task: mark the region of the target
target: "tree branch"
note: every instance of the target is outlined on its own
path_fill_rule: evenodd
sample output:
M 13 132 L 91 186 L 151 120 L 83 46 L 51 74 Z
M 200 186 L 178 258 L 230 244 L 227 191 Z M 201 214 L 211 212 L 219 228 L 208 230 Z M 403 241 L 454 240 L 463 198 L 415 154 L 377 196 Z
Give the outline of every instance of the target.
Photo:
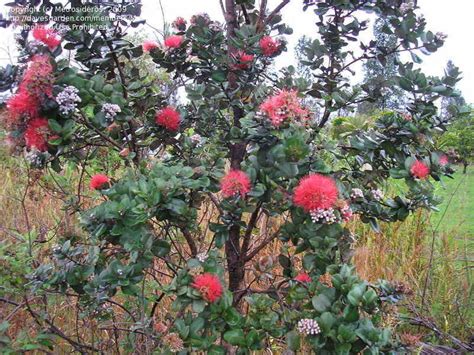
M 241 258 L 245 258 L 250 244 L 251 235 L 254 228 L 258 219 L 259 213 L 262 205 L 262 201 L 259 201 L 249 220 L 244 236 L 244 238 L 241 250 Z
M 198 250 L 195 243 L 194 239 L 190 232 L 186 228 L 182 228 L 181 230 L 186 240 L 191 252 L 192 257 L 194 257 L 198 254 Z
M 270 243 L 275 239 L 277 238 L 280 232 L 281 226 L 276 232 L 269 237 L 264 240 L 261 244 L 254 248 L 251 253 L 250 253 L 244 258 L 244 262 L 247 262 L 251 260 L 263 249 Z
M 283 0 L 269 15 L 265 20 L 263 25 L 267 25 L 285 6 L 292 0 Z

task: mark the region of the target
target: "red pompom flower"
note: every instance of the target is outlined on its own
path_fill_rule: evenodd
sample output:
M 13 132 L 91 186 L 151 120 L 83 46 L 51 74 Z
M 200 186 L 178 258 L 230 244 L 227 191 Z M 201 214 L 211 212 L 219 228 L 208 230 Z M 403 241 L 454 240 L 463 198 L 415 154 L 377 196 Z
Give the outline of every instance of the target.
M 21 83 L 20 84 L 20 90 L 25 90 L 30 96 L 39 100 L 45 96 L 52 97 L 54 80 L 53 69 L 50 59 L 47 55 L 35 55 L 29 62 Z
M 419 160 L 416 160 L 412 165 L 410 169 L 410 172 L 413 177 L 420 179 L 426 179 L 429 174 L 430 174 L 430 170 L 428 166 L 423 162 Z
M 172 27 L 179 31 L 183 31 L 186 29 L 186 25 L 187 23 L 185 19 L 181 17 L 177 17 L 172 23 Z
M 28 124 L 27 128 L 24 135 L 26 146 L 30 149 L 36 149 L 40 151 L 47 151 L 48 134 L 50 133 L 48 126 L 48 120 L 44 118 L 38 118 L 31 120 Z
M 40 41 L 49 47 L 51 50 L 58 46 L 61 43 L 61 39 L 57 32 L 53 29 L 44 27 L 45 26 L 39 25 L 34 28 L 32 32 L 33 36 L 36 40 Z
M 200 275 L 195 276 L 193 282 L 191 286 L 200 292 L 202 297 L 207 301 L 211 303 L 215 302 L 221 297 L 223 293 L 223 289 L 222 285 L 218 276 L 210 273 L 205 273 Z
M 159 46 L 157 42 L 152 40 L 145 40 L 142 45 L 142 48 L 144 52 L 150 52 Z
M 311 278 L 308 274 L 304 272 L 300 272 L 294 279 L 295 280 L 304 283 L 309 283 L 313 280 Z
M 109 178 L 106 175 L 102 174 L 97 174 L 93 176 L 92 177 L 90 181 L 90 188 L 96 190 L 103 188 L 104 186 L 110 182 Z
M 338 197 L 338 190 L 335 182 L 332 178 L 318 174 L 311 174 L 302 178 L 294 191 L 294 195 L 293 200 L 296 205 L 303 208 L 307 212 L 318 209 L 327 209 L 331 208 L 336 204 Z
M 286 120 L 291 119 L 296 119 L 302 121 L 308 118 L 309 114 L 309 111 L 301 106 L 295 90 L 281 90 L 279 93 L 268 98 L 260 105 L 260 111 L 269 118 L 273 126 L 278 127 Z
M 38 113 L 38 103 L 36 99 L 28 94 L 27 90 L 21 89 L 7 101 L 7 108 L 8 114 L 7 123 L 11 124 L 18 123 L 18 120 L 23 116 L 36 117 Z
M 439 165 L 443 167 L 449 164 L 449 159 L 447 155 L 443 154 L 439 157 Z
M 159 111 L 156 115 L 155 120 L 157 124 L 163 126 L 170 131 L 177 131 L 179 127 L 181 121 L 181 117 L 178 111 L 176 111 L 173 107 L 169 106 L 168 106 Z
M 223 177 L 220 183 L 222 195 L 226 198 L 234 196 L 240 194 L 241 197 L 244 198 L 246 194 L 250 191 L 251 187 L 251 183 L 250 179 L 245 172 L 238 170 L 231 170 L 228 174 Z
M 167 37 L 164 42 L 164 45 L 168 48 L 176 48 L 180 47 L 184 39 L 183 40 L 183 36 L 177 35 L 173 35 L 168 37 Z
M 265 36 L 260 39 L 259 45 L 264 56 L 272 56 L 279 51 L 280 47 L 280 42 L 276 40 L 275 40 L 269 36 Z
M 236 62 L 234 65 L 235 68 L 243 70 L 248 69 L 251 65 L 254 59 L 254 55 L 248 54 L 242 51 L 238 51 L 234 56 Z

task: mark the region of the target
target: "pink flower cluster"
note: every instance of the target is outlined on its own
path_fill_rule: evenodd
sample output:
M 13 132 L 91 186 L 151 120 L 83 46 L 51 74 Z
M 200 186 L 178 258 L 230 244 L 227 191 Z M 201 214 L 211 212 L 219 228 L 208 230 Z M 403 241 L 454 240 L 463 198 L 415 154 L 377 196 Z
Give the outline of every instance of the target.
M 48 135 L 49 133 L 47 120 L 38 116 L 40 106 L 43 100 L 48 97 L 52 97 L 54 76 L 53 75 L 53 69 L 48 56 L 44 55 L 35 55 L 31 59 L 24 73 L 22 80 L 19 85 L 17 93 L 10 98 L 7 103 L 7 114 L 6 122 L 8 126 L 20 127 L 27 126 L 24 135 L 25 143 L 28 148 L 43 151 L 47 150 Z
M 144 52 L 148 53 L 159 47 L 159 45 L 156 41 L 150 40 L 145 40 L 142 45 L 142 48 Z
M 39 25 L 34 28 L 32 32 L 33 38 L 34 38 L 39 41 L 46 45 L 51 50 L 52 50 L 58 46 L 61 42 L 61 38 L 57 32 L 54 29 L 48 28 L 42 25 Z
M 110 180 L 106 175 L 102 174 L 97 174 L 93 176 L 90 181 L 90 188 L 96 190 L 102 189 L 110 183 Z
M 179 31 L 185 31 L 187 23 L 185 19 L 181 17 L 177 17 L 172 23 L 172 27 Z
M 439 158 L 439 164 L 442 168 L 443 167 L 449 164 L 449 159 L 447 155 L 446 154 L 442 154 Z
M 300 121 L 304 121 L 309 117 L 310 113 L 307 109 L 302 108 L 296 92 L 295 90 L 281 90 L 279 93 L 268 98 L 260 105 L 260 111 L 269 118 L 273 126 L 278 127 L 285 121 L 291 119 L 295 119 Z
M 312 282 L 312 280 L 308 273 L 302 271 L 293 279 L 302 283 L 308 283 Z
M 271 36 L 265 36 L 260 39 L 259 45 L 263 55 L 269 57 L 274 55 L 278 53 L 280 49 L 281 45 L 281 44 L 278 40 L 274 40 Z
M 223 288 L 218 276 L 210 273 L 205 273 L 200 275 L 195 276 L 193 282 L 191 286 L 197 290 L 198 290 L 202 297 L 207 301 L 211 303 L 215 302 L 222 296 L 223 292 Z
M 345 200 L 342 206 L 341 206 L 339 210 L 341 215 L 342 220 L 347 222 L 348 221 L 353 217 L 353 212 L 349 204 Z
M 167 37 L 164 42 L 164 46 L 169 49 L 173 49 L 178 48 L 180 47 L 184 40 L 184 37 L 179 35 L 172 35 L 168 37 Z
M 234 56 L 234 58 L 236 63 L 232 66 L 237 69 L 244 70 L 249 69 L 252 64 L 254 60 L 254 55 L 248 54 L 243 51 L 238 51 Z
M 26 146 L 31 149 L 36 149 L 39 151 L 47 151 L 48 134 L 49 136 L 48 120 L 44 118 L 35 118 L 30 120 L 24 135 Z
M 430 172 L 430 168 L 423 162 L 419 160 L 415 160 L 410 169 L 410 172 L 413 177 L 422 180 L 426 179 L 429 176 Z
M 318 174 L 311 174 L 302 178 L 294 191 L 293 198 L 294 204 L 302 208 L 311 215 L 311 218 L 314 223 L 320 223 L 329 224 L 351 220 L 353 213 L 350 204 L 346 201 L 338 199 L 339 192 L 335 182 L 331 177 Z
M 307 213 L 318 209 L 328 209 L 334 207 L 338 198 L 338 189 L 334 180 L 330 177 L 319 174 L 311 174 L 302 178 L 294 191 L 293 202 L 298 206 L 303 208 Z
M 178 130 L 181 122 L 181 117 L 178 111 L 171 106 L 167 106 L 161 110 L 156 114 L 155 120 L 157 124 L 164 127 L 168 130 L 173 132 Z
M 239 195 L 244 198 L 247 193 L 251 191 L 251 183 L 250 179 L 246 173 L 242 171 L 238 170 L 232 170 L 222 178 L 220 184 L 223 197 L 227 198 Z

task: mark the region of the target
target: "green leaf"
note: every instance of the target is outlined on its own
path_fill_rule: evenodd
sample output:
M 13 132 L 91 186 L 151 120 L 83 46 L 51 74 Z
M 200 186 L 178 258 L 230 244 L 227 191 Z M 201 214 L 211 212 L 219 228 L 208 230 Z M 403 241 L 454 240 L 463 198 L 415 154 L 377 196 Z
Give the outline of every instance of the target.
M 257 330 L 253 329 L 248 332 L 246 339 L 247 347 L 252 348 L 257 348 L 260 343 L 260 340 L 261 338 L 258 333 Z
M 287 345 L 289 349 L 295 351 L 299 350 L 301 343 L 300 335 L 297 331 L 293 330 L 286 334 L 286 339 Z
M 197 300 L 193 300 L 192 307 L 194 312 L 199 313 L 203 312 L 206 306 L 206 302 L 204 300 L 200 300 L 201 299 Z
M 205 323 L 205 319 L 201 317 L 196 317 L 198 318 L 194 319 L 190 326 L 190 333 L 196 335 L 198 331 L 199 331 L 204 328 Z M 194 303 L 193 306 L 194 308 Z
M 224 315 L 224 319 L 229 326 L 232 327 L 237 327 L 241 323 L 242 317 L 238 311 L 235 308 L 231 307 L 225 311 Z
M 330 308 L 331 304 L 330 300 L 327 296 L 323 294 L 315 295 L 312 299 L 312 303 L 315 310 L 321 313 L 325 312 L 326 311 Z
M 56 120 L 50 119 L 49 118 L 48 123 L 50 129 L 57 133 L 61 133 L 62 129 L 62 127 Z
M 228 343 L 232 345 L 236 345 L 245 346 L 246 342 L 244 333 L 242 329 L 233 329 L 224 333 L 224 340 L 228 342 Z
M 183 319 L 177 319 L 175 323 L 175 327 L 180 335 L 180 336 L 182 339 L 186 339 L 187 338 L 189 334 L 190 328 L 185 324 Z
M 357 307 L 354 307 L 350 305 L 347 305 L 344 309 L 343 314 L 344 320 L 348 322 L 354 322 L 358 320 L 359 318 L 359 312 Z
M 354 331 L 354 327 L 344 324 L 340 324 L 338 328 L 338 334 L 337 338 L 343 343 L 350 343 L 354 342 L 357 338 L 357 337 Z
M 211 346 L 207 352 L 208 355 L 225 355 L 226 353 L 225 348 L 221 346 L 215 344 Z
M 320 326 L 322 331 L 325 333 L 329 333 L 330 330 L 336 321 L 336 319 L 332 313 L 328 312 L 324 312 L 321 316 L 318 322 Z
M 286 163 L 276 164 L 278 169 L 280 170 L 285 177 L 293 177 L 297 176 L 299 171 L 298 166 L 296 163 L 284 162 Z
M 374 304 L 378 297 L 375 291 L 371 288 L 365 292 L 363 296 L 363 301 L 365 305 L 369 306 Z
M 226 79 L 226 73 L 224 71 L 220 70 L 215 70 L 211 75 L 211 77 L 214 81 L 219 82 L 224 82 Z
M 411 91 L 412 89 L 412 83 L 407 79 L 403 77 L 399 78 L 399 84 L 401 88 L 407 91 Z
M 350 349 L 351 351 L 352 345 L 350 344 L 345 343 L 343 344 L 337 344 L 335 347 L 335 353 L 338 355 L 346 355 L 350 354 Z
M 358 306 L 366 289 L 366 285 L 362 283 L 363 284 L 357 284 L 353 286 L 351 290 L 348 294 L 347 297 L 350 304 L 354 306 Z

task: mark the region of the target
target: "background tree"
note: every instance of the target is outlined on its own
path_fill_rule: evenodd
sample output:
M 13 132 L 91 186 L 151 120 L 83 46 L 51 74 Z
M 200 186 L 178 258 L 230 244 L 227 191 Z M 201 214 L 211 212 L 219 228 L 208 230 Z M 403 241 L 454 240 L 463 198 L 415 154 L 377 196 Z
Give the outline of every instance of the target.
M 474 156 L 474 117 L 471 112 L 471 115 L 466 117 L 461 117 L 454 119 L 454 123 L 450 125 L 448 131 L 438 138 L 438 144 L 440 148 L 448 152 L 449 156 L 455 163 L 459 163 L 463 165 L 463 173 L 465 174 L 469 165 L 472 164 Z
M 451 118 L 457 114 L 456 108 L 466 105 L 466 102 L 461 92 L 458 91 L 455 96 L 443 98 L 441 102 L 441 113 L 444 117 Z M 460 78 L 461 73 L 458 67 L 455 66 L 452 60 L 448 60 L 445 71 L 449 75 L 456 76 Z
M 372 112 L 375 109 L 383 110 L 387 109 L 396 110 L 402 110 L 405 99 L 403 91 L 395 84 L 398 73 L 399 54 L 394 50 L 397 45 L 397 39 L 395 35 L 387 32 L 389 26 L 388 19 L 379 17 L 375 21 L 373 27 L 374 39 L 380 51 L 377 59 L 369 59 L 364 65 L 364 75 L 363 85 L 370 90 L 373 96 L 373 101 L 369 102 L 365 102 L 359 106 L 358 111 L 363 114 Z

